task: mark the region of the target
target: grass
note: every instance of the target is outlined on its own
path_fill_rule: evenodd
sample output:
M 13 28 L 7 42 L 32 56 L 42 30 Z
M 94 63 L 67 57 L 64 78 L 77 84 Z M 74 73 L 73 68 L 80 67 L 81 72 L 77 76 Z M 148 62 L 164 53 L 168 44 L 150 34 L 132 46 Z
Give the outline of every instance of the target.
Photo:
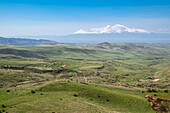
M 32 94 L 30 90 L 26 90 L 25 92 L 21 93 L 20 94 L 21 89 L 11 90 L 11 92 L 6 92 L 3 90 L 1 90 L 1 95 L 5 95 L 7 96 L 2 96 L 0 97 L 1 101 L 0 105 L 4 104 L 7 108 L 5 108 L 6 111 L 15 113 L 16 112 L 48 112 L 52 111 L 57 112 L 61 111 L 62 112 L 80 112 L 78 111 L 87 112 L 106 112 L 110 111 L 114 113 L 115 112 L 123 112 L 144 113 L 142 112 L 152 113 L 153 111 L 148 105 L 148 103 L 143 94 L 137 90 L 133 90 L 134 94 L 130 92 L 132 91 L 127 89 L 125 90 L 112 87 L 110 90 L 110 88 L 93 85 L 92 84 L 86 85 L 75 82 L 58 81 L 60 82 L 55 82 L 39 88 L 35 89 L 35 94 Z M 75 97 L 74 94 L 78 94 L 78 97 Z M 136 105 L 135 107 L 133 106 Z
M 147 89 L 150 88 L 156 89 L 158 92 L 151 93 L 156 95 L 160 98 L 164 98 L 169 99 L 169 92 L 165 94 L 165 90 L 170 90 L 170 82 L 169 84 L 170 76 L 170 49 L 168 45 L 154 44 L 113 44 L 83 45 L 56 44 L 58 45 L 54 45 L 28 46 L 30 47 L 22 46 L 12 46 L 0 45 L 0 56 L 0 112 L 4 110 L 10 113 L 22 113 L 29 112 L 34 113 L 45 112 L 68 113 L 73 112 L 92 113 L 99 112 L 106 113 L 110 112 L 115 113 L 150 113 L 154 112 L 149 105 L 148 100 L 144 96 L 148 94 Z M 16 69 L 5 69 L 2 67 L 25 67 L 25 69 L 18 70 Z M 35 69 L 39 70 L 39 72 L 33 71 Z M 48 73 L 43 72 L 43 70 L 48 71 Z M 50 73 L 48 70 L 55 71 Z M 26 69 L 33 69 L 29 70 Z

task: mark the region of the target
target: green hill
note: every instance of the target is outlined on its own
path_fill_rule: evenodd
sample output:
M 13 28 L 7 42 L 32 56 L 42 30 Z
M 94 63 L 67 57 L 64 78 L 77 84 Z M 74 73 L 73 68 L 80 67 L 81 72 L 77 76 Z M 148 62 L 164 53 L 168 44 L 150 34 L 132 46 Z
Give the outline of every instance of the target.
M 121 43 L 112 44 L 110 43 L 102 43 L 95 45 L 60 44 L 53 45 L 25 46 L 0 45 L 0 112 L 19 113 L 31 112 L 32 113 L 36 112 L 37 113 L 41 112 L 62 113 L 80 112 L 85 113 L 103 112 L 120 113 L 149 113 L 156 112 L 151 108 L 149 100 L 144 95 L 152 95 L 158 98 L 169 99 L 170 82 L 170 48 L 168 44 L 143 44 Z M 159 106 L 159 110 L 163 108 L 167 113 L 170 107 L 170 103 L 162 102 Z
M 126 89 L 119 87 L 110 87 L 94 85 L 75 83 L 77 82 L 68 82 L 63 81 L 59 82 L 55 82 L 39 88 L 36 88 L 34 93 L 28 90 L 24 91 L 23 93 L 22 88 L 14 90 L 11 90 L 11 92 L 6 92 L 3 90 L 1 90 L 1 101 L 0 103 L 5 105 L 7 107 L 2 109 L 6 110 L 5 111 L 14 113 L 21 112 L 55 112 L 67 113 L 74 112 L 80 112 L 84 113 L 89 112 L 89 113 L 100 112 L 106 112 L 104 113 L 113 112 L 111 113 L 123 112 L 132 113 L 130 112 L 137 113 L 144 113 L 142 112 L 150 113 L 154 112 L 149 106 L 147 100 L 148 99 L 145 99 L 143 94 L 139 90 L 126 88 Z

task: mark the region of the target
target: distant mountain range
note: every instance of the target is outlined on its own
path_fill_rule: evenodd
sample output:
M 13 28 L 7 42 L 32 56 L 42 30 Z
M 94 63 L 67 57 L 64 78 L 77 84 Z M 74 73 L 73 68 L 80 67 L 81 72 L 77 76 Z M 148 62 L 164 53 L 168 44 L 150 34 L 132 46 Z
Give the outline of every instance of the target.
M 115 43 L 170 43 L 170 34 L 166 34 L 150 33 L 134 33 L 125 32 L 121 33 L 111 33 L 93 34 L 74 34 L 62 36 L 27 36 L 19 38 L 0 38 L 0 44 L 4 44 L 21 45 L 37 45 L 47 43 L 57 43 L 55 42 L 64 43 L 70 43 L 87 44 L 95 44 L 104 42 Z M 53 41 L 50 41 L 51 40 Z
M 103 27 L 99 27 L 87 29 L 81 29 L 75 32 L 71 35 L 64 36 L 48 37 L 49 38 L 53 40 L 56 40 L 60 42 L 67 43 L 86 43 L 91 44 L 104 42 L 108 42 L 115 43 L 113 42 L 120 43 L 118 42 L 123 43 L 170 43 L 170 34 L 163 34 L 153 33 L 147 30 L 139 28 L 134 28 L 128 27 L 124 25 L 118 24 L 114 24 L 116 25 L 108 25 Z
M 44 38 L 52 40 L 59 42 L 66 43 L 76 43 L 89 44 L 93 44 L 105 42 L 116 43 L 170 43 L 170 34 L 165 34 L 147 33 L 106 33 L 104 34 L 75 34 L 63 36 L 44 36 Z
M 55 41 L 45 40 L 40 39 L 38 40 L 34 39 L 30 39 L 18 38 L 6 38 L 0 37 L 0 44 L 12 45 L 16 45 L 31 46 L 43 44 L 52 44 L 57 43 Z

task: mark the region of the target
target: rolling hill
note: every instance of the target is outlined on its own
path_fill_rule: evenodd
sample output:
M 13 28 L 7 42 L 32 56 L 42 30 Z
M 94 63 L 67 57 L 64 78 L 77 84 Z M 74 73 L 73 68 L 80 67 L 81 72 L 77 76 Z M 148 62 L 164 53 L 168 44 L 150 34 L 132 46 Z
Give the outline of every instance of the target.
M 18 113 L 19 112 L 34 112 L 39 113 L 44 112 L 59 113 L 57 112 L 66 113 L 74 113 L 78 112 L 85 113 L 92 113 L 96 112 L 109 113 L 140 113 L 147 112 L 145 113 L 163 112 L 168 113 L 170 110 L 170 102 L 168 101 L 170 97 L 169 93 L 170 85 L 170 73 L 169 69 L 170 65 L 170 47 L 168 43 L 155 44 L 133 43 L 111 43 L 105 42 L 94 45 L 66 44 L 57 44 L 53 45 L 49 44 L 33 46 L 0 45 L 0 112 Z M 162 102 L 153 100 L 150 99 L 153 95 L 153 99 L 162 100 Z

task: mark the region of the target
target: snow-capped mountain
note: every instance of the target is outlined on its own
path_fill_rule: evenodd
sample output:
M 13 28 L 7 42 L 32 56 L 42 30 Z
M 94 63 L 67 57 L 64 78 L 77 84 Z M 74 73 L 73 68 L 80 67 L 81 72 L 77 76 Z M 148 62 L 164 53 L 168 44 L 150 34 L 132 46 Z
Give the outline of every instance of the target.
M 124 25 L 118 24 L 116 24 L 112 26 L 110 25 L 108 25 L 104 27 L 94 28 L 89 29 L 91 30 L 87 30 L 81 29 L 72 34 L 68 35 L 60 36 L 38 36 L 44 39 L 48 39 L 63 43 L 68 43 L 89 44 L 93 44 L 105 42 L 116 43 L 170 43 L 170 34 L 162 34 L 150 32 L 144 29 L 136 28 L 131 28 Z M 36 38 L 37 40 L 37 37 Z
M 130 28 L 124 25 L 118 24 L 116 24 L 112 26 L 110 25 L 106 25 L 108 26 L 97 28 L 92 28 L 89 30 L 87 30 L 81 29 L 75 32 L 74 34 L 99 34 L 114 33 L 127 33 L 125 32 L 130 33 L 150 33 L 150 32 L 144 29 L 132 28 Z

